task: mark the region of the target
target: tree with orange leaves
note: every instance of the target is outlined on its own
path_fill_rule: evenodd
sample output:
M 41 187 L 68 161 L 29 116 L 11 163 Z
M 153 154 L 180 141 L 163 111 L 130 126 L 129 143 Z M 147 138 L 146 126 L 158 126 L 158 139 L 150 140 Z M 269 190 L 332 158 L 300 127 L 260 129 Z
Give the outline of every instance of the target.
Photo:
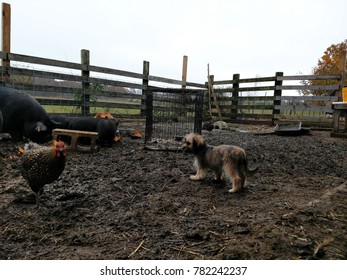
M 318 60 L 318 64 L 313 69 L 313 75 L 327 75 L 340 74 L 340 68 L 339 70 L 340 63 L 342 56 L 343 51 L 347 51 L 347 38 L 344 41 L 338 44 L 333 44 L 325 50 L 324 55 Z M 335 80 L 311 80 L 309 81 L 303 81 L 303 85 L 333 85 L 339 82 Z M 323 95 L 327 95 L 331 94 L 331 91 L 323 90 L 302 90 L 301 93 L 305 95 L 311 94 L 318 96 Z M 347 62 L 346 61 L 345 70 L 347 66 Z

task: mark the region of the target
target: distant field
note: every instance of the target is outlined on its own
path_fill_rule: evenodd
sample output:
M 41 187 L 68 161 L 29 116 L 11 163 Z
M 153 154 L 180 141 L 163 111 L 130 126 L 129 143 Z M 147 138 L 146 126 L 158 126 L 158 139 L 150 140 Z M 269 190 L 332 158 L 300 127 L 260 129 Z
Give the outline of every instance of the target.
M 94 107 L 90 107 L 90 113 L 93 114 L 107 111 L 108 112 L 115 115 L 139 115 L 141 110 L 137 109 L 115 108 L 110 108 Z M 43 106 L 47 112 L 47 113 L 56 114 L 76 114 L 81 113 L 81 108 L 79 108 L 72 106 L 47 105 L 43 105 Z

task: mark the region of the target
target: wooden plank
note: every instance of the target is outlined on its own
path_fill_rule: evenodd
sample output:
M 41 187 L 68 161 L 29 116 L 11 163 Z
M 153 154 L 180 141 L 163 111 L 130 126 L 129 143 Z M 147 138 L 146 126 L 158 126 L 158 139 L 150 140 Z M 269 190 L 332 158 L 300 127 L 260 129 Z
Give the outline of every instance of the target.
M 332 110 L 330 106 L 316 106 L 308 104 L 306 105 L 276 105 L 274 106 L 276 110 L 284 110 L 303 111 L 315 111 L 328 112 L 332 112 Z
M 221 120 L 222 120 L 222 117 L 220 109 L 219 104 L 216 93 L 215 92 L 213 86 L 213 81 L 214 77 L 213 75 L 209 75 L 209 66 L 208 68 L 208 75 L 209 93 L 212 98 L 213 102 L 212 104 L 211 102 L 211 106 L 213 104 L 215 108 L 217 111 L 218 115 L 218 119 Z
M 165 113 L 166 114 L 169 112 L 174 113 L 172 114 L 176 113 L 176 115 L 180 115 L 178 114 L 183 113 L 189 112 L 194 113 L 194 107 L 188 107 L 183 105 L 172 108 L 174 107 L 171 107 L 165 106 L 153 105 L 153 110 L 158 112 L 162 112 L 162 117 L 165 117 Z M 146 106 L 142 107 L 140 108 L 146 109 Z M 154 111 L 154 115 L 155 117 L 155 113 Z
M 341 74 L 341 78 L 339 82 L 339 88 L 336 93 L 336 94 L 339 98 L 340 101 L 343 101 L 342 91 L 346 81 L 345 82 L 346 76 L 346 68 L 345 70 L 346 64 L 346 59 L 347 51 L 345 48 L 341 53 L 341 57 L 339 67 L 339 71 Z M 347 120 L 346 122 L 346 131 L 347 129 Z
M 264 82 L 268 82 L 275 81 L 275 77 L 261 77 L 257 78 L 250 78 L 240 79 L 234 80 L 236 79 L 230 80 L 228 80 L 214 81 L 213 85 L 221 85 L 232 84 L 236 82 L 241 83 L 253 83 Z
M 271 91 L 275 90 L 275 86 L 258 86 L 256 87 L 241 87 L 237 89 L 238 92 L 245 92 L 262 91 Z M 215 88 L 215 92 L 218 93 L 224 93 L 229 92 L 231 93 L 236 91 L 237 90 L 233 88 Z
M 44 92 L 48 95 L 51 93 L 68 93 L 72 94 L 80 92 L 83 89 L 79 88 L 63 87 L 49 86 L 35 85 L 29 84 L 17 83 L 13 85 L 11 85 L 11 87 L 20 91 L 23 91 L 31 95 L 33 91 L 34 92 Z
M 144 75 L 142 74 L 137 73 L 133 72 L 120 70 L 109 68 L 90 65 L 89 69 L 90 69 L 91 72 L 96 72 L 105 74 L 109 74 L 113 75 L 129 77 L 132 78 L 143 79 Z
M 4 3 L 2 3 L 2 51 L 7 52 L 7 53 L 11 51 L 11 8 L 10 4 Z M 7 55 L 2 60 L 2 67 L 3 65 L 5 71 L 2 72 L 1 78 L 2 82 L 7 83 L 10 81 L 10 77 L 8 69 L 10 66 L 10 61 Z
M 15 67 L 10 67 L 10 71 L 12 76 L 14 75 L 32 77 L 44 78 L 58 80 L 63 80 L 80 82 L 83 80 L 81 76 L 68 74 L 59 73 L 46 71 L 42 71 L 31 69 L 27 69 Z
M 23 55 L 11 53 L 9 53 L 8 56 L 9 60 L 14 61 L 29 63 L 35 64 L 39 64 L 43 65 L 56 67 L 73 69 L 80 70 L 87 70 L 83 68 L 81 64 L 77 63 L 68 62 L 59 60 L 50 59 L 38 57 Z
M 180 80 L 171 79 L 157 76 L 148 75 L 148 80 L 155 82 L 159 82 L 164 83 L 174 84 L 182 86 L 182 81 Z
M 90 114 L 90 109 L 89 105 L 90 99 L 90 90 L 89 92 L 90 86 L 90 80 L 89 82 L 90 73 L 89 69 L 90 63 L 90 54 L 89 50 L 83 49 L 81 51 L 81 65 L 83 65 L 81 72 L 82 80 L 81 85 L 82 89 L 82 93 L 80 96 L 82 105 L 81 108 L 81 112 L 83 116 L 86 116 Z
M 141 113 L 140 111 L 141 116 L 150 118 L 150 121 L 152 118 L 152 107 L 151 106 L 150 108 L 151 113 L 146 112 L 143 108 L 150 104 L 152 106 L 153 104 L 153 95 L 151 94 L 149 98 L 148 103 L 147 102 L 147 98 L 149 94 L 148 89 L 149 82 L 148 78 L 150 69 L 150 62 L 148 61 L 143 61 L 143 72 L 142 87 L 143 85 L 142 92 L 142 97 L 145 97 L 141 99 Z M 147 124 L 146 130 L 147 134 L 151 130 L 150 135 L 152 132 L 152 121 L 146 122 L 146 126 Z
M 237 74 L 233 74 L 233 78 L 234 82 L 233 81 L 232 88 L 235 90 L 232 93 L 233 100 L 231 101 L 231 105 L 236 106 L 238 106 L 239 101 L 238 96 L 239 98 L 239 93 L 240 83 L 238 82 L 240 79 L 240 74 L 236 73 Z M 237 113 L 237 109 L 231 109 L 230 112 L 232 114 Z
M 274 97 L 277 97 L 282 96 L 282 91 L 281 86 L 282 88 L 283 81 L 279 80 L 282 76 L 283 78 L 283 72 L 276 72 L 276 77 L 274 93 Z M 280 113 L 276 108 L 275 106 L 277 105 L 281 105 L 281 100 L 278 100 L 274 99 L 273 104 L 273 110 L 272 114 L 275 115 L 279 113 Z
M 222 102 L 230 102 L 233 100 L 237 100 L 241 103 L 246 102 L 271 102 L 275 99 L 274 98 L 273 96 L 241 96 L 237 97 L 227 96 L 218 96 L 218 99 Z
M 8 56 L 7 52 L 0 51 L 0 59 L 7 59 L 8 57 Z
M 221 109 L 231 108 L 232 109 L 240 109 L 259 110 L 272 110 L 274 106 L 272 105 L 274 104 L 268 105 L 264 105 L 246 104 L 240 104 L 236 106 L 226 106 L 220 105 Z
M 53 93 L 64 93 L 71 94 L 71 97 L 74 93 L 78 93 L 83 89 L 79 88 L 63 87 L 50 86 L 30 85 L 17 83 L 10 87 L 12 87 L 20 91 L 23 91 L 31 95 L 33 91 L 36 93 L 40 92 L 44 92 L 47 97 Z M 99 99 L 103 97 L 110 98 L 127 99 L 131 99 L 138 100 L 142 99 L 142 96 L 138 94 L 130 93 L 126 93 L 115 91 L 98 91 L 96 94 L 93 90 L 89 90 L 86 92 L 91 95 L 95 95 Z
M 39 98 L 35 98 L 41 105 L 45 105 L 60 106 L 66 106 L 79 107 L 81 106 L 81 102 L 76 100 L 63 99 L 47 98 L 37 97 Z
M 146 87 L 140 84 L 127 82 L 122 82 L 114 80 L 105 79 L 101 78 L 96 78 L 90 77 L 89 79 L 90 83 L 99 84 L 101 84 L 115 86 L 127 88 L 141 89 L 145 89 Z
M 198 88 L 207 90 L 208 86 L 207 88 L 207 85 L 203 84 L 190 82 L 186 82 L 186 86 L 189 87 Z
M 182 73 L 182 88 L 186 88 L 187 76 L 188 59 L 188 56 L 184 55 L 186 56 L 183 56 Z
M 337 102 L 332 104 L 333 109 L 339 110 L 343 110 L 347 111 L 347 103 L 345 102 Z
M 99 98 L 103 96 L 119 99 L 130 99 L 139 100 L 143 99 L 142 95 L 133 93 L 125 93 L 117 91 L 101 91 L 103 92 L 98 93 L 97 97 Z
M 182 86 L 183 85 L 182 81 L 178 80 L 172 79 L 156 76 L 148 75 L 148 80 L 153 82 L 157 82 L 171 84 L 178 85 Z M 185 86 L 194 87 L 207 89 L 205 84 L 194 83 L 190 82 L 186 82 Z
M 194 94 L 199 94 L 203 95 L 204 94 L 204 90 L 200 89 L 193 89 L 187 88 L 189 89 L 179 88 L 164 88 L 148 86 L 148 90 L 154 93 L 161 93 L 165 94 L 169 93 L 181 95 L 182 94 L 187 94 L 185 95 Z
M 11 50 L 11 5 L 6 3 L 2 3 L 2 51 L 6 52 L 10 52 Z M 9 66 L 9 63 L 8 65 L 4 65 L 4 60 L 3 62 L 3 66 Z
M 283 80 L 281 81 L 288 80 L 339 80 L 341 79 L 341 75 L 337 74 L 333 75 L 298 75 L 288 76 L 278 77 L 278 80 Z
M 333 102 L 338 100 L 338 97 L 336 96 L 279 96 L 274 98 L 277 100 L 281 100 L 298 101 L 329 101 Z
M 253 91 L 272 91 L 276 89 L 276 87 L 274 86 L 258 86 L 256 87 L 240 87 L 239 90 L 240 92 Z
M 92 102 L 89 104 L 93 107 L 102 107 L 111 108 L 128 109 L 136 109 L 140 110 L 141 109 L 141 105 L 140 103 L 138 104 L 120 103 L 110 102 L 100 102 L 96 101 L 98 102 Z
M 175 98 L 171 98 L 166 96 L 161 97 L 155 96 L 153 102 L 166 103 L 172 103 L 172 105 L 181 104 L 185 104 L 186 106 L 191 105 L 193 106 L 194 105 L 193 100 L 185 99 L 183 97 L 179 99 Z
M 315 90 L 336 90 L 340 87 L 337 85 L 283 85 L 281 86 L 276 86 L 276 91 L 277 89 L 282 90 L 302 90 L 306 89 Z

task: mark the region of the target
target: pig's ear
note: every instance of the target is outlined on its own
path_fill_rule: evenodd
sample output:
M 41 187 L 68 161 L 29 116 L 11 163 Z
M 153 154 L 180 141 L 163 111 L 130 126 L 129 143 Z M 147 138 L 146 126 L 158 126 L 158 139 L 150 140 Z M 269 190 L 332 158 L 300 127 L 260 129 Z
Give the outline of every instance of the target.
M 36 122 L 34 126 L 34 130 L 38 132 L 43 131 L 47 131 L 47 126 L 45 125 L 41 122 Z

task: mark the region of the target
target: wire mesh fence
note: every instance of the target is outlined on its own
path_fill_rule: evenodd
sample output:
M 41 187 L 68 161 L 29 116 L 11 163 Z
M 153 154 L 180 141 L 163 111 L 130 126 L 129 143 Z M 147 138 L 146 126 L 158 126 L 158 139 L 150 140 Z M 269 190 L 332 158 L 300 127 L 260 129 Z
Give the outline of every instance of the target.
M 203 102 L 204 90 L 183 89 L 169 89 L 170 88 L 152 89 L 146 91 L 146 118 L 145 141 L 161 139 L 179 139 L 187 133 L 194 132 L 201 133 L 203 108 Z

